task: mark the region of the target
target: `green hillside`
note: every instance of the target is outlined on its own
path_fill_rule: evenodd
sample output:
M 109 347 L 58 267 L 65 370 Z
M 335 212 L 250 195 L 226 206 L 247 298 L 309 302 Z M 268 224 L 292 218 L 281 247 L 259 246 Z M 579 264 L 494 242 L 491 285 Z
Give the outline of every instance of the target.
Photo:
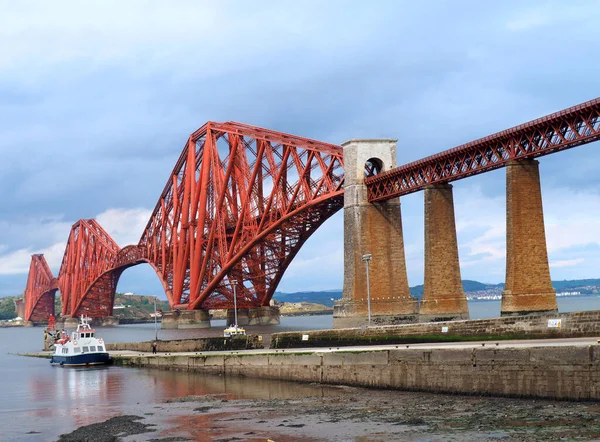
M 12 319 L 16 317 L 16 312 L 15 307 L 14 300 L 22 297 L 8 297 L 0 298 L 0 320 L 5 320 Z
M 335 300 L 340 299 L 342 295 L 342 290 L 332 290 L 328 291 L 317 291 L 288 293 L 276 292 L 274 297 L 277 301 L 284 302 L 308 302 L 326 305 L 332 307 L 334 302 L 331 298 Z M 600 291 L 600 279 L 584 279 L 578 280 L 551 281 L 556 291 L 575 290 L 579 291 L 583 294 L 591 294 Z M 462 283 L 465 293 L 495 289 L 495 290 L 502 289 L 504 285 L 503 283 L 495 284 L 489 284 L 471 280 L 463 280 Z M 423 294 L 423 285 L 417 285 L 410 288 L 410 292 L 413 297 L 420 299 Z

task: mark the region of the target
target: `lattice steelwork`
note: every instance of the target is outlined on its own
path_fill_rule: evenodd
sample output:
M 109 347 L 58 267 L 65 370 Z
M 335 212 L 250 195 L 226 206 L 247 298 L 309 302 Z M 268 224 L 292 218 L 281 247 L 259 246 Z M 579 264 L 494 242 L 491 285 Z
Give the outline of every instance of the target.
M 209 122 L 190 136 L 141 238 L 140 245 L 146 248 L 146 256 L 169 286 L 167 293 L 171 307 L 195 309 L 233 307 L 232 279 L 238 281 L 238 307 L 254 307 L 268 304 L 284 272 L 304 242 L 329 217 L 343 206 L 343 160 L 341 147 L 238 123 L 219 123 Z
M 109 315 L 112 310 L 114 291 L 109 277 L 99 281 L 98 280 L 114 268 L 114 263 L 120 248 L 115 242 L 94 219 L 82 219 L 72 226 L 59 274 L 59 285 L 62 303 L 62 315 L 76 316 L 84 313 L 92 317 L 101 317 Z M 96 288 L 91 294 L 87 293 L 95 282 Z
M 37 254 L 32 256 L 26 288 L 24 293 L 25 305 L 25 314 L 24 319 L 28 321 L 46 321 L 50 316 L 55 314 L 55 295 L 58 288 L 58 283 L 57 279 L 53 277 L 52 273 L 43 255 Z
M 449 182 L 505 166 L 509 161 L 527 158 L 534 158 L 595 141 L 600 139 L 600 98 L 584 103 L 469 143 L 393 169 L 375 176 L 367 178 L 365 182 L 368 188 L 368 197 L 371 202 L 381 201 L 415 192 L 430 184 Z

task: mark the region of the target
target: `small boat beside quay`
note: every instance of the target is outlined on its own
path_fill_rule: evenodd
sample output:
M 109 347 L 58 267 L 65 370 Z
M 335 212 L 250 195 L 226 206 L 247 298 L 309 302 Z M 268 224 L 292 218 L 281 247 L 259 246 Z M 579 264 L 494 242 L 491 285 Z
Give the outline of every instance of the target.
M 55 351 L 50 360 L 51 364 L 57 364 L 61 366 L 83 366 L 108 364 L 112 362 L 105 345 L 103 339 L 95 336 L 95 331 L 89 324 L 90 319 L 82 315 L 76 331 L 73 332 L 70 337 L 63 331 L 54 344 Z
M 242 336 L 246 336 L 246 332 L 244 328 L 238 327 L 237 325 L 233 325 L 224 329 L 224 337 Z

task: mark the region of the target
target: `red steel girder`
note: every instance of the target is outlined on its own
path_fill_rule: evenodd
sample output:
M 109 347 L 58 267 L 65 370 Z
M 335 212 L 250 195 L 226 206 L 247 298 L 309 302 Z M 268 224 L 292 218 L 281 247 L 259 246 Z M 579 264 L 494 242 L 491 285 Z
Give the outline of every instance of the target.
M 537 157 L 568 149 L 600 139 L 600 98 L 592 100 L 489 136 L 390 170 L 375 176 L 364 179 L 368 189 L 368 198 L 370 202 L 381 201 L 415 192 L 430 184 L 449 182 L 502 167 L 512 160 Z
M 268 305 L 285 270 L 302 245 L 323 222 L 343 206 L 343 160 L 342 147 L 234 122 L 222 123 L 209 122 L 190 136 L 140 240 L 148 259 L 168 286 L 167 296 L 172 307 L 213 309 L 233 306 L 233 280 L 238 280 L 237 293 L 240 308 Z
M 36 254 L 32 256 L 26 288 L 24 293 L 25 305 L 25 314 L 24 319 L 28 321 L 46 321 L 50 316 L 55 314 L 55 295 L 58 288 L 58 281 L 53 275 L 43 255 L 44 254 Z
M 112 309 L 111 284 L 107 281 L 103 281 L 104 285 L 100 284 L 88 301 L 86 306 L 81 306 L 92 284 L 102 276 L 114 268 L 114 264 L 120 248 L 116 243 L 94 219 L 81 219 L 72 226 L 59 274 L 59 285 L 62 303 L 62 316 L 68 315 L 74 317 L 84 313 L 91 317 L 99 317 L 108 316 Z M 84 312 L 82 308 L 88 308 Z

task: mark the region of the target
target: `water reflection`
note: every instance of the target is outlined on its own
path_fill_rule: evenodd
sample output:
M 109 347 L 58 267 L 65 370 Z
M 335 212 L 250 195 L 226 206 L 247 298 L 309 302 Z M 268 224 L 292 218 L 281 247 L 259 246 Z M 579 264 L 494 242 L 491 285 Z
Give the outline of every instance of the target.
M 25 391 L 9 406 L 0 411 L 0 424 L 5 430 L 2 436 L 10 440 L 50 440 L 81 426 L 103 421 L 123 413 L 139 404 L 162 403 L 169 399 L 193 395 L 217 395 L 223 399 L 291 399 L 311 397 L 336 396 L 346 394 L 344 389 L 313 384 L 300 384 L 270 380 L 220 376 L 195 373 L 126 368 L 113 366 L 109 367 L 74 368 L 53 366 L 46 364 L 29 368 L 24 364 L 23 371 L 29 370 Z M 36 435 L 25 434 L 31 430 L 42 432 Z M 22 358 L 24 362 L 30 359 Z
M 220 394 L 230 398 L 249 399 L 287 399 L 312 397 L 336 396 L 342 394 L 340 388 L 315 384 L 303 384 L 262 379 L 256 379 L 200 374 L 201 373 L 161 372 L 151 371 L 150 375 L 156 380 L 156 388 L 163 391 L 157 391 L 157 395 L 164 398 L 171 397 L 181 397 L 189 395 L 209 395 Z M 148 370 L 139 370 L 145 372 Z

